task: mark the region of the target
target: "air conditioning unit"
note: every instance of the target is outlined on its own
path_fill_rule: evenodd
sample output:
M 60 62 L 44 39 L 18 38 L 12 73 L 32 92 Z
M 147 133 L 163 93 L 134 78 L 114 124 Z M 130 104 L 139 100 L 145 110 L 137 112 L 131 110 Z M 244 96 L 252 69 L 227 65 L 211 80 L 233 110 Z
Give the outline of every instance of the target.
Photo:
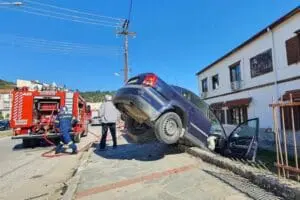
M 233 81 L 235 82 L 231 82 L 231 88 L 233 91 L 240 90 L 242 87 L 242 81 Z
M 206 98 L 207 96 L 207 92 L 202 92 L 201 94 L 201 98 Z

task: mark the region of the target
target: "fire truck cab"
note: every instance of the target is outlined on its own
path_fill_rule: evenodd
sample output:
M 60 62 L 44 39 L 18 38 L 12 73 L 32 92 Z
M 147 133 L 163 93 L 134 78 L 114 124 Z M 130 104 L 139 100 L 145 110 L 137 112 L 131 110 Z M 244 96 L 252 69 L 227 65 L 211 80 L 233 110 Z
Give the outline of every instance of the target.
M 13 134 L 12 139 L 23 139 L 23 146 L 28 146 L 36 141 L 45 137 L 54 139 L 59 137 L 59 130 L 55 125 L 55 118 L 57 117 L 60 106 L 66 106 L 68 110 L 76 119 L 77 123 L 73 125 L 71 132 L 75 142 L 80 142 L 81 135 L 87 134 L 88 118 L 88 111 L 85 100 L 80 96 L 79 92 L 75 92 L 55 89 L 37 90 L 30 90 L 26 87 L 21 88 L 16 88 L 12 93 L 12 104 L 10 125 L 13 129 Z

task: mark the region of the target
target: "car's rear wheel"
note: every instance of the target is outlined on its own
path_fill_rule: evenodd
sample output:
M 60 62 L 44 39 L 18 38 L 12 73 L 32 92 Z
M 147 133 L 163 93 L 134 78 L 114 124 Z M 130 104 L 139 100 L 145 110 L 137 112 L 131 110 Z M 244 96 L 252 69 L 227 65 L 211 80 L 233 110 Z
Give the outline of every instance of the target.
M 182 129 L 182 123 L 181 119 L 176 113 L 172 112 L 168 112 L 164 114 L 156 121 L 155 126 L 155 132 L 157 139 L 167 144 L 174 144 L 178 142 Z

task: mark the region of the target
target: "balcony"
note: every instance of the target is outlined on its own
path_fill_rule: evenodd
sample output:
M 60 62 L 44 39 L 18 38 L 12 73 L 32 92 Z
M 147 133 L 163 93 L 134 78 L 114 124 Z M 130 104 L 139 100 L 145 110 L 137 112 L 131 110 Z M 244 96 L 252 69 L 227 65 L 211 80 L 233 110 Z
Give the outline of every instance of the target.
M 233 81 L 235 82 L 231 82 L 231 87 L 232 91 L 237 91 L 241 89 L 242 89 L 242 81 Z

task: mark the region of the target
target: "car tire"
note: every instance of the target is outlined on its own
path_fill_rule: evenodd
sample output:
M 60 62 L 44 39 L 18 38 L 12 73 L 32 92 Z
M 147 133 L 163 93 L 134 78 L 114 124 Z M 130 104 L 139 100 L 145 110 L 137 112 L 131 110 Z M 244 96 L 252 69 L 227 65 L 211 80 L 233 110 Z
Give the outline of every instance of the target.
M 155 126 L 155 134 L 158 140 L 164 143 L 169 144 L 173 144 L 177 143 L 180 137 L 182 129 L 182 123 L 181 119 L 176 113 L 172 112 L 168 112 L 164 114 L 156 121 Z

